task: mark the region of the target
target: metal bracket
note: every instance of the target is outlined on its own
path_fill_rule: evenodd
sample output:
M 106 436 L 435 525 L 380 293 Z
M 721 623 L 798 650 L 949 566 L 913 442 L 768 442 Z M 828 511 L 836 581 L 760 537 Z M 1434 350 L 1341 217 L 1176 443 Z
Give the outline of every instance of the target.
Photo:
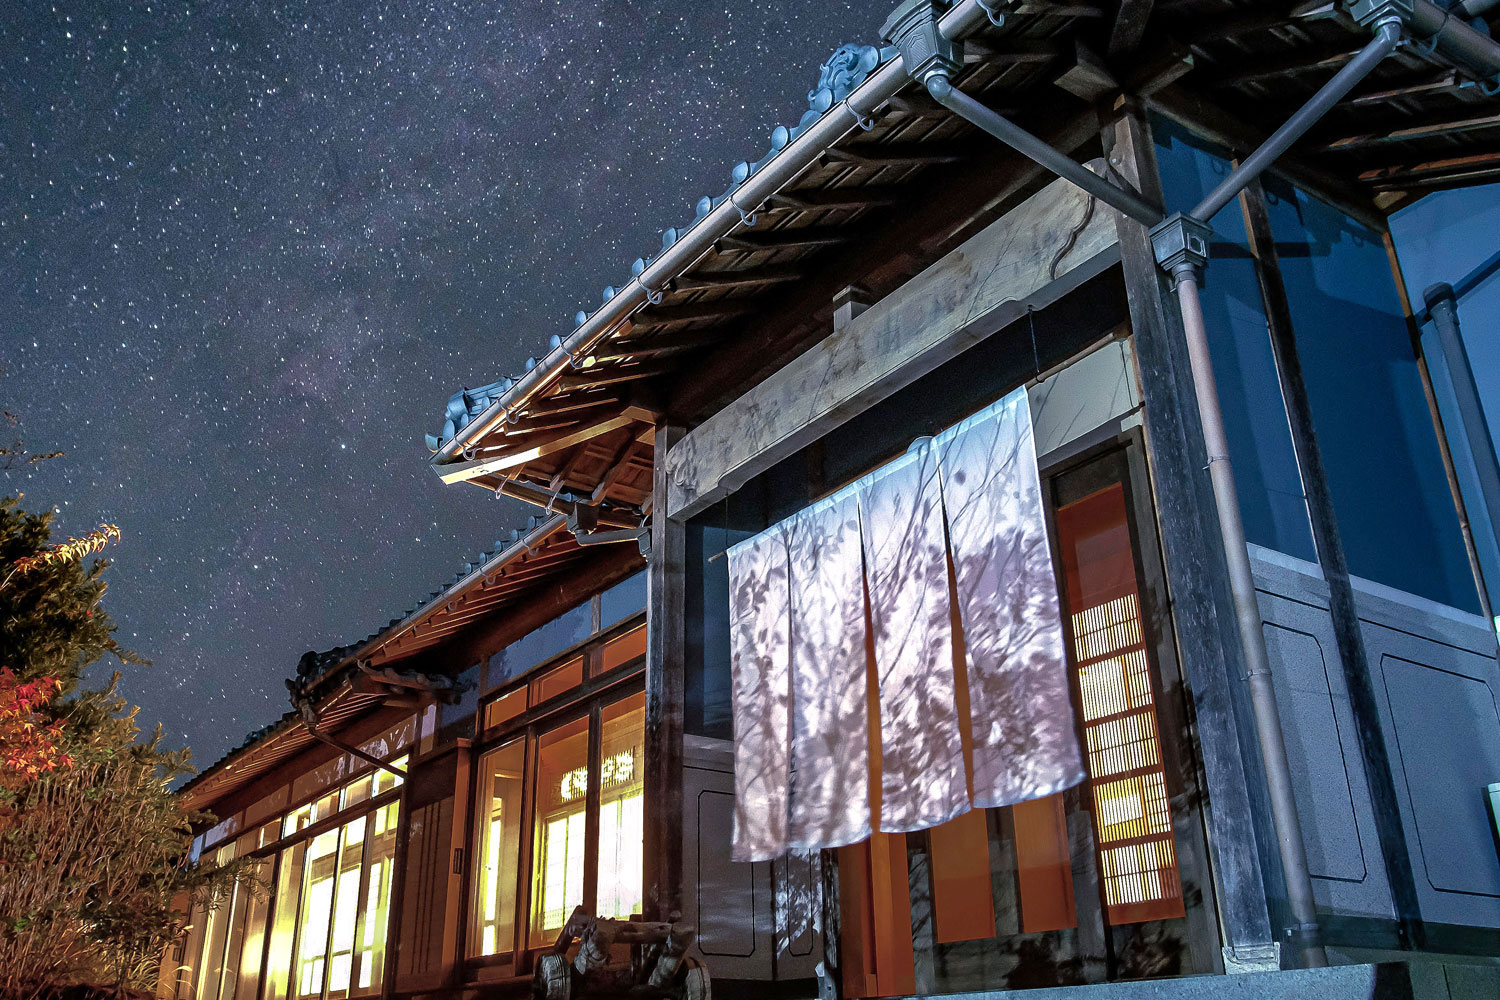
M 645 287 L 645 294 L 648 305 L 657 305 L 661 304 L 664 299 L 665 293 L 664 289 L 653 290 Z
M 1351 0 L 1347 4 L 1349 15 L 1363 27 L 1372 27 L 1387 19 L 1394 18 L 1400 20 L 1403 25 L 1410 23 L 1415 14 L 1413 0 Z
M 1150 229 L 1150 236 L 1154 256 L 1159 266 L 1170 273 L 1185 265 L 1201 270 L 1209 260 L 1209 238 L 1212 234 L 1212 228 L 1207 223 L 1182 213 L 1175 213 Z
M 859 112 L 852 104 L 845 102 L 845 107 L 853 116 L 859 128 L 865 131 L 873 129 L 876 121 L 872 118 L 867 118 L 861 115 Z
M 998 28 L 1005 26 L 1005 16 L 1004 12 L 997 10 L 996 5 L 993 1 L 977 0 L 978 4 L 985 12 L 992 25 Z
M 732 207 L 736 209 L 739 214 L 741 223 L 749 227 L 755 227 L 757 220 L 757 214 L 755 210 L 748 213 L 736 202 L 733 194 L 731 194 L 728 199 Z

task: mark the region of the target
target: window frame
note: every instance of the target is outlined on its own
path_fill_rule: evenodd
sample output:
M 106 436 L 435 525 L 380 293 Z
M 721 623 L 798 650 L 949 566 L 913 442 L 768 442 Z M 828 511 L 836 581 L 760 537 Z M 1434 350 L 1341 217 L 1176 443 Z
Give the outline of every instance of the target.
M 555 729 L 587 718 L 588 791 L 585 800 L 585 842 L 583 906 L 597 906 L 601 788 L 603 710 L 609 706 L 645 691 L 645 652 L 606 671 L 599 671 L 605 646 L 647 626 L 647 615 L 644 609 L 559 652 L 484 695 L 476 713 L 475 762 L 469 791 L 471 804 L 463 908 L 462 946 L 465 982 L 488 981 L 498 976 L 529 974 L 537 956 L 551 948 L 552 943 L 531 944 L 537 810 L 538 740 Z M 509 949 L 488 955 L 474 954 L 481 875 L 480 852 L 485 810 L 481 808 L 485 768 L 480 764 L 489 754 L 519 739 L 525 742 L 519 822 L 521 831 L 517 847 L 512 935 Z M 568 690 L 526 707 L 522 712 L 487 729 L 482 722 L 491 704 L 531 686 L 538 677 L 579 657 L 583 660 L 582 681 Z

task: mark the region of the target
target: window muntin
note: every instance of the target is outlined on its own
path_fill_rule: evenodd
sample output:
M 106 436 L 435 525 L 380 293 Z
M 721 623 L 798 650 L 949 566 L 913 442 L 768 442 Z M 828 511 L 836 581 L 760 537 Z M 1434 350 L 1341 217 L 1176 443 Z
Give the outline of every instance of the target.
M 1096 841 L 1108 922 L 1115 925 L 1183 916 L 1185 912 L 1145 637 L 1140 612 L 1140 595 L 1123 487 L 1116 483 L 1058 509 L 1057 519 L 1076 688 L 1086 746 Z
M 643 658 L 647 651 L 647 627 L 643 624 L 604 643 L 597 654 L 593 675 L 603 674 Z
M 517 886 L 516 873 L 522 826 L 522 794 L 524 779 L 525 741 L 515 740 L 486 755 L 481 761 L 477 813 L 476 849 L 478 860 L 469 952 L 476 955 L 493 955 L 511 951 L 514 944 L 514 919 Z
M 559 696 L 581 685 L 583 678 L 584 656 L 577 656 L 540 674 L 530 682 L 529 702 L 535 706 Z
M 537 738 L 536 816 L 534 828 L 531 947 L 538 947 L 551 943 L 575 907 L 582 904 L 586 846 L 586 815 L 589 769 L 588 750 L 589 720 L 585 717 L 565 724 Z
M 601 713 L 602 727 L 600 777 L 599 861 L 596 912 L 597 916 L 624 919 L 641 910 L 642 897 L 643 847 L 644 734 L 645 696 L 641 693 L 604 707 Z

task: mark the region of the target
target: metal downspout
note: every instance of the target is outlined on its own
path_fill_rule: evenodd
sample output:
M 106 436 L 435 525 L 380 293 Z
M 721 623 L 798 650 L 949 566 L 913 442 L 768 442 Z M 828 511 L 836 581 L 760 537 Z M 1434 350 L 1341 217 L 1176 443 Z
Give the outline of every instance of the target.
M 1438 282 L 1424 290 L 1423 296 L 1428 313 L 1437 331 L 1440 348 L 1446 364 L 1469 451 L 1475 466 L 1483 505 L 1496 538 L 1500 540 L 1500 466 L 1468 355 L 1461 337 L 1457 307 L 1457 297 L 1452 285 Z M 1487 598 L 1486 590 L 1481 586 L 1481 596 Z
M 1205 223 L 1273 162 L 1397 47 L 1403 31 L 1400 17 L 1380 16 L 1374 39 L 1187 216 L 1178 215 L 1158 223 L 1159 214 L 1135 194 L 1103 180 L 952 86 L 950 76 L 962 63 L 931 30 L 920 0 L 908 0 L 888 20 L 885 34 L 901 48 L 907 63 L 923 61 L 907 69 L 940 103 L 1033 160 L 1151 229 L 1158 262 L 1173 275 L 1181 313 L 1241 642 L 1286 889 L 1302 966 L 1327 967 L 1328 961 L 1321 934 L 1263 628 L 1199 297 L 1199 270 L 1207 263 L 1209 226 Z

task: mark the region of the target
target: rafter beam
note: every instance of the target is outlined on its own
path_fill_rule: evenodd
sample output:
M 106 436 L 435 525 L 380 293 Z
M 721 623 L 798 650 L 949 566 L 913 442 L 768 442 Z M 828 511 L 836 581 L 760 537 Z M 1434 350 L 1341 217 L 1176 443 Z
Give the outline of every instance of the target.
M 796 268 L 781 266 L 766 266 L 736 271 L 699 272 L 674 279 L 674 287 L 680 290 L 741 287 L 796 282 L 806 277 L 806 272 Z
M 633 333 L 677 323 L 725 319 L 743 314 L 750 307 L 745 301 L 733 299 L 720 299 L 707 302 L 697 302 L 678 305 L 649 306 L 632 317 Z
M 1457 134 L 1500 127 L 1500 113 L 1478 116 L 1471 116 L 1443 121 L 1419 121 L 1410 116 L 1403 116 L 1401 121 L 1409 123 L 1403 127 L 1377 126 L 1359 134 L 1347 135 L 1326 143 L 1322 148 L 1332 151 L 1336 151 Z
M 602 502 L 608 493 L 629 470 L 629 465 L 644 449 L 647 444 L 638 437 L 627 441 L 611 461 L 608 470 L 594 490 L 592 500 L 596 503 Z
M 562 375 L 558 380 L 558 384 L 566 389 L 615 385 L 658 376 L 670 370 L 667 366 L 656 364 L 639 364 L 622 367 L 606 366 L 595 366 Z
M 872 167 L 901 166 L 918 166 L 955 162 L 962 159 L 972 151 L 969 147 L 948 143 L 898 143 L 882 144 L 867 143 L 856 146 L 831 148 L 823 153 L 821 158 L 824 164 L 841 163 Z
M 567 449 L 635 422 L 632 416 L 621 415 L 610 419 L 594 422 L 581 427 L 549 434 L 542 440 L 528 441 L 524 447 L 500 455 L 469 461 L 457 462 L 435 467 L 442 481 L 446 484 L 471 480 L 477 477 L 493 474 L 520 467 L 545 456 Z
M 1146 28 L 1153 9 L 1153 0 L 1120 0 L 1110 35 L 1107 51 L 1111 57 L 1126 55 L 1138 49 L 1144 37 Z
M 1331 74 L 1359 54 L 1360 49 L 1341 48 L 1334 50 L 1324 50 L 1314 53 L 1300 53 L 1290 57 L 1279 59 L 1256 58 L 1251 62 L 1211 80 L 1209 86 L 1215 89 L 1226 89 L 1257 81 L 1283 78 L 1316 71 Z
M 722 338 L 714 332 L 698 332 L 694 332 L 656 336 L 639 340 L 617 341 L 607 344 L 589 356 L 604 364 L 623 360 L 648 358 L 675 354 L 698 349 L 718 343 Z
M 769 200 L 773 208 L 798 211 L 832 209 L 856 209 L 874 206 L 885 206 L 898 204 L 903 196 L 898 188 L 882 186 L 860 187 L 856 185 L 836 188 L 813 189 L 773 194 Z
M 759 251 L 826 246 L 842 244 L 852 236 L 845 228 L 808 227 L 761 231 L 742 231 L 720 238 L 716 243 L 716 248 L 722 250 Z

